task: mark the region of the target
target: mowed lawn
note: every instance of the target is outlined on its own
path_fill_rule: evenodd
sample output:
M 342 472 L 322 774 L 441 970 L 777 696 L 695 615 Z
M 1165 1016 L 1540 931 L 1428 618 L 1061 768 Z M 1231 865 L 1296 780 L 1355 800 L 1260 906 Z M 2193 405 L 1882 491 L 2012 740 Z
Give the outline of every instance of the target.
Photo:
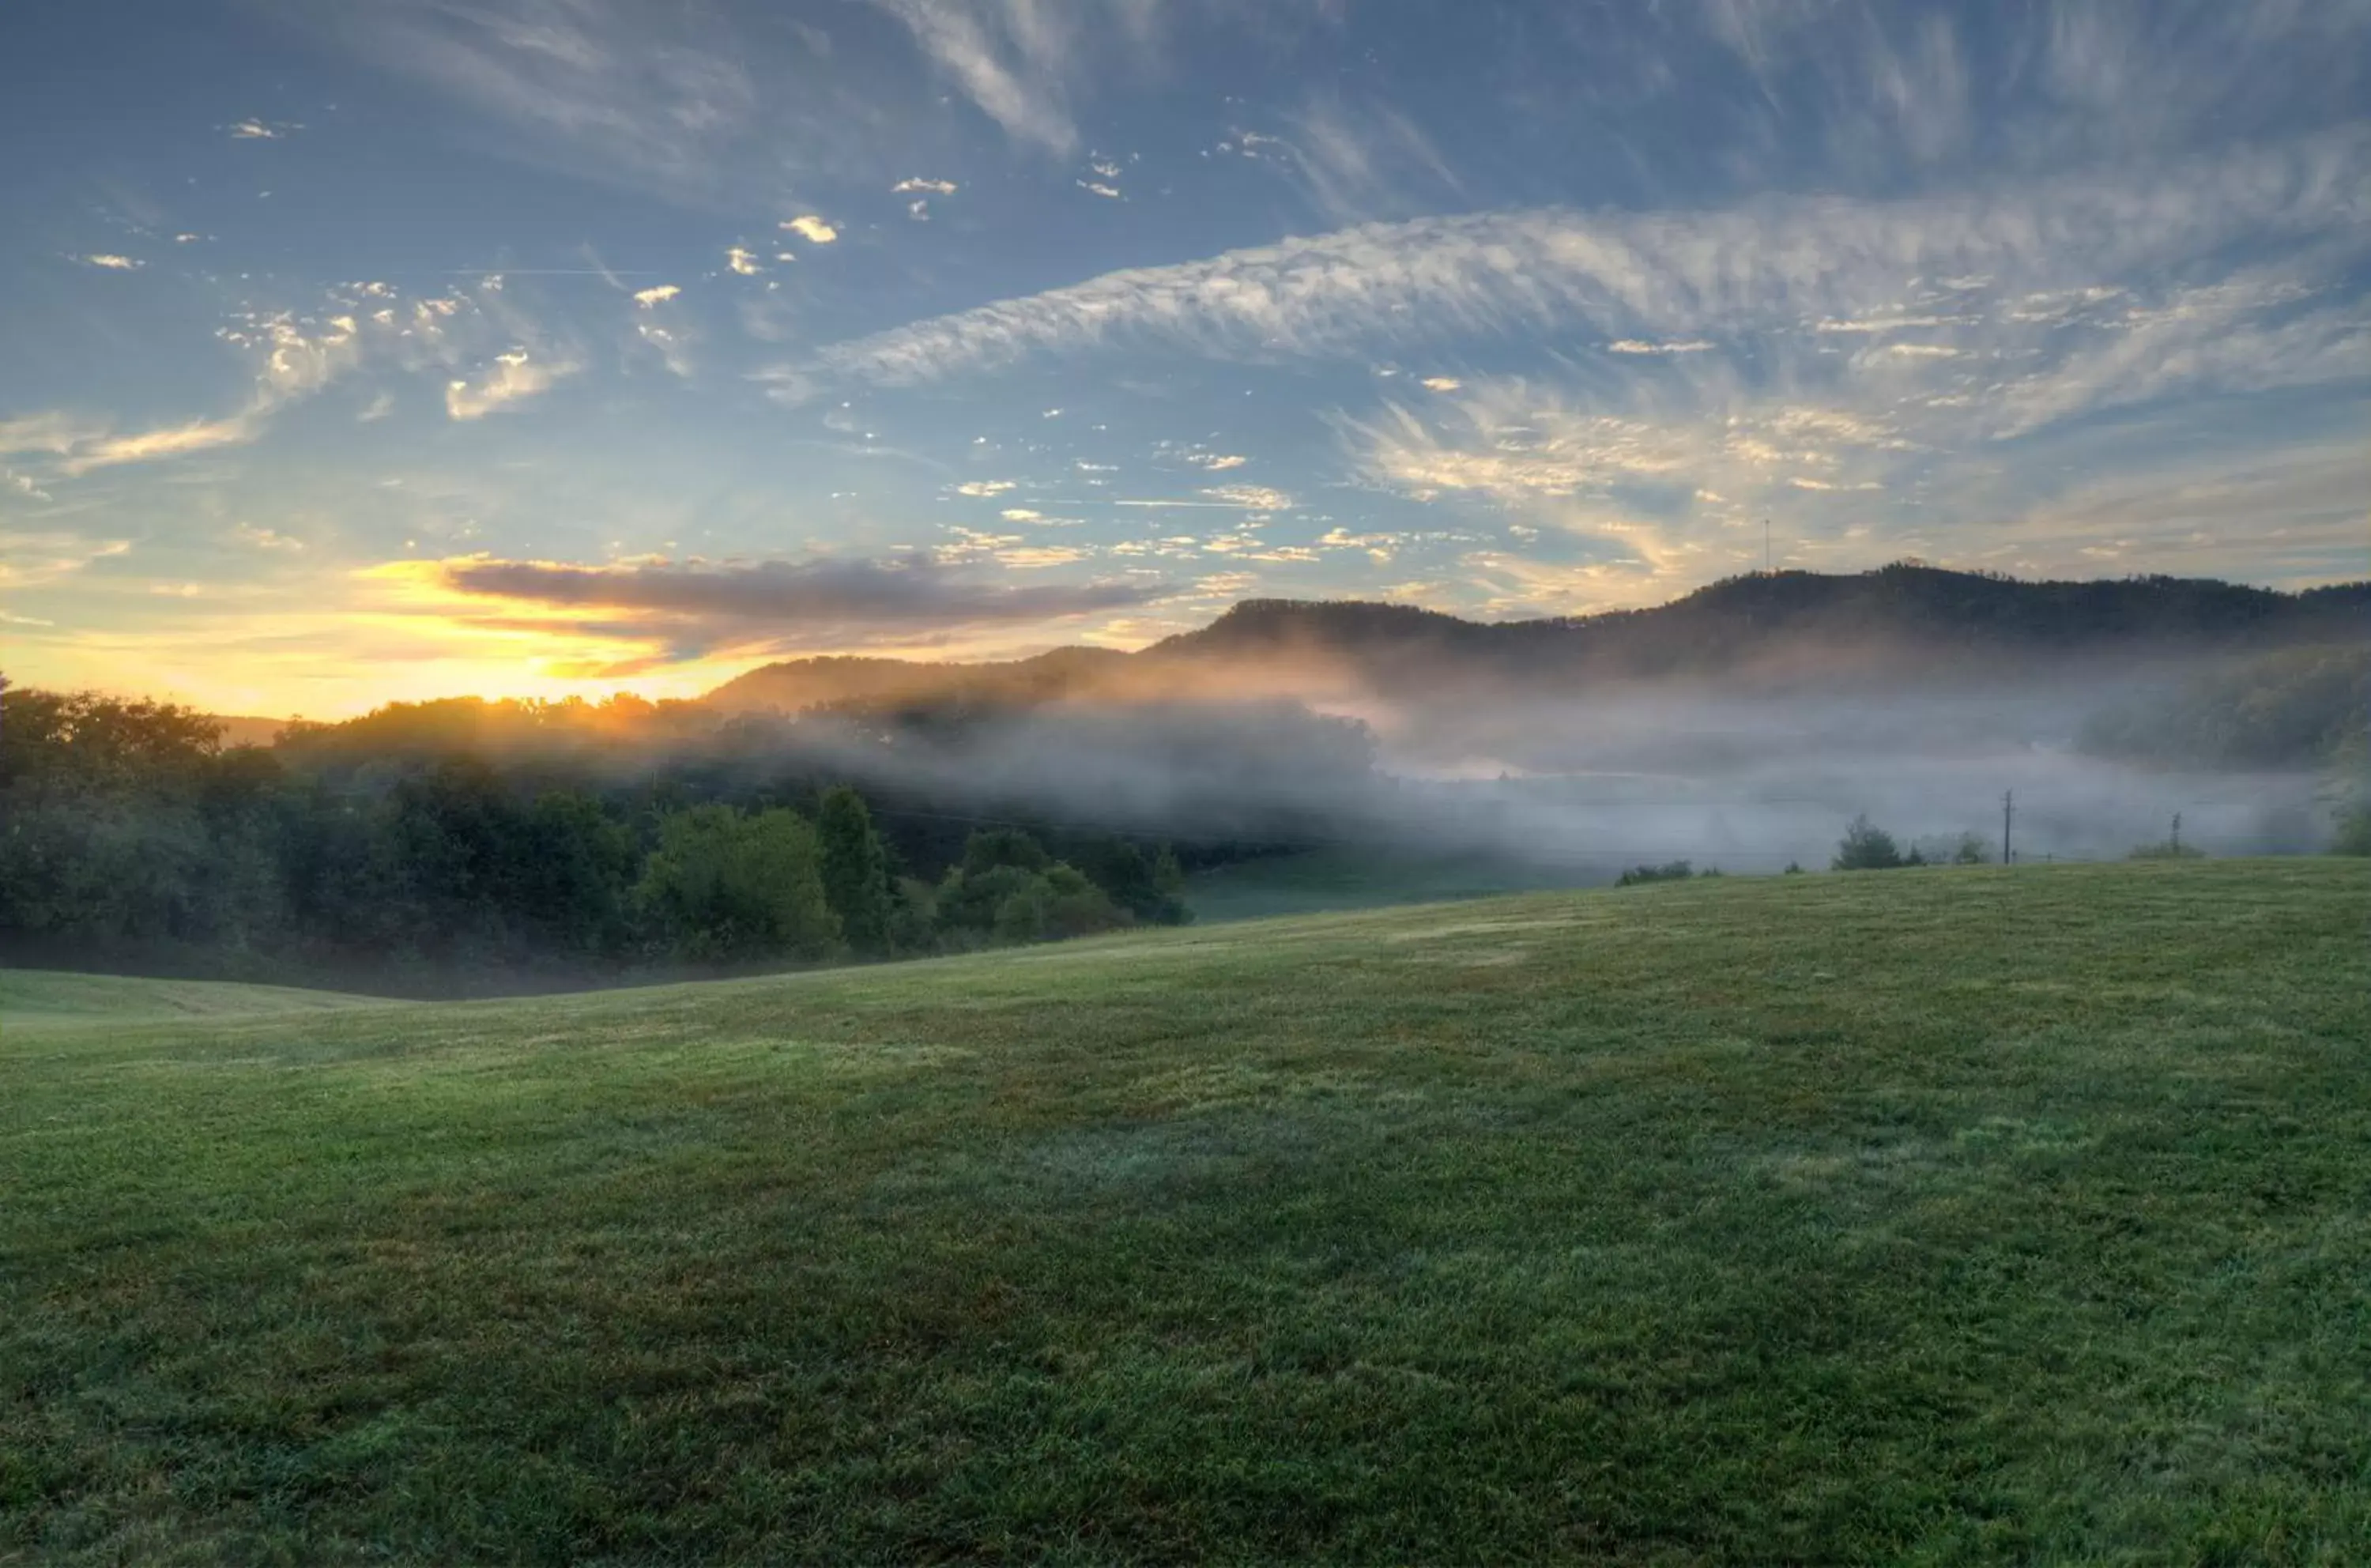
M 64 981 L 0 975 L 0 1559 L 32 1562 L 1353 1561 L 2363 1562 L 2371 1560 L 2371 863 L 2297 860 L 1745 878 L 1194 928 L 957 960 L 558 998 L 451 1005 L 183 1006 L 115 981 L 101 1017 Z

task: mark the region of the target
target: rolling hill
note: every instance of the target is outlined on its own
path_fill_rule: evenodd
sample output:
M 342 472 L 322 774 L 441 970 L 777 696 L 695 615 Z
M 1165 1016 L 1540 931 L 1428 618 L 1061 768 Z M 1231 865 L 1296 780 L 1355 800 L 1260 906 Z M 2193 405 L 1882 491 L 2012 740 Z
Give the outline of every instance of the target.
M 1192 928 L 927 963 L 522 1001 L 285 1011 L 282 998 L 215 987 L 209 1017 L 124 981 L 115 1026 L 0 1017 L 0 1559 L 51 1562 L 377 1561 L 2360 1561 L 2371 1549 L 2371 864 L 2259 861 L 1743 879 Z M 59 983 L 14 975 L 4 1002 Z
M 1230 689 L 1257 691 L 1268 681 L 1288 688 L 1294 674 L 1393 693 L 1563 689 L 1585 681 L 1751 674 L 1763 678 L 1852 674 L 1894 681 L 1978 666 L 1995 674 L 2006 661 L 2046 668 L 2073 656 L 2129 658 L 2177 651 L 2253 650 L 2316 640 L 2371 641 L 2371 582 L 2291 594 L 2223 582 L 2157 577 L 2086 582 L 2030 582 L 1904 563 L 1850 576 L 1790 571 L 1726 580 L 1655 608 L 1564 618 L 1482 623 L 1401 604 L 1245 600 L 1209 626 L 1132 652 L 1065 647 L 1028 660 L 966 664 L 845 658 L 802 659 L 769 664 L 723 684 L 702 700 L 728 710 L 792 712 L 829 706 L 994 701 L 1024 706 L 1068 698 L 1191 696 L 1224 671 Z

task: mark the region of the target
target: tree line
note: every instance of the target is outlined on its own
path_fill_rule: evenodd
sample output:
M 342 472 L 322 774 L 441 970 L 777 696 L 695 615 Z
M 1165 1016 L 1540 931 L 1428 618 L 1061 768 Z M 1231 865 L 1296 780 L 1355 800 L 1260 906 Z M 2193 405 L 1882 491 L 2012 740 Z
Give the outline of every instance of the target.
M 524 758 L 447 745 L 357 747 L 328 730 L 297 730 L 272 748 L 222 745 L 220 723 L 177 705 L 0 686 L 0 942 L 21 961 L 149 962 L 197 973 L 434 984 L 514 972 L 557 978 L 790 962 L 919 955 L 1186 920 L 1180 860 L 1170 847 L 1109 832 L 954 823 L 908 811 L 915 833 L 886 832 L 871 801 L 845 782 L 720 769 L 616 780 L 544 752 Z

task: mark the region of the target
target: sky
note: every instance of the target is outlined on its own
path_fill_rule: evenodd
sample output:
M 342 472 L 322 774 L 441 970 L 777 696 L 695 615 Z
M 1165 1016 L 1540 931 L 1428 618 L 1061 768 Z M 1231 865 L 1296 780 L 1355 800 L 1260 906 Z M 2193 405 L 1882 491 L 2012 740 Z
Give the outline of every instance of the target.
M 1856 571 L 1904 558 L 2030 576 L 2209 575 L 2292 588 L 2371 573 L 2371 0 L 1995 0 L 1931 6 L 1852 0 L 19 0 L 0 17 L 0 670 L 17 682 L 148 693 L 226 711 L 332 717 L 423 696 L 692 695 L 767 660 L 814 653 L 1005 658 L 1070 642 L 1136 647 L 1254 597 L 1390 599 L 1492 619 L 1650 605 L 1762 565 Z

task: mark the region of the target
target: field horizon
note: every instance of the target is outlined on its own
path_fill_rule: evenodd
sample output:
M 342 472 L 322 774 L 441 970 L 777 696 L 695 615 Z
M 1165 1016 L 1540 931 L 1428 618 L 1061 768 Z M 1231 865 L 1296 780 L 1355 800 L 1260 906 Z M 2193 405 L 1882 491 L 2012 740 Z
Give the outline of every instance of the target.
M 1197 926 L 891 964 L 514 1000 L 411 1003 L 219 984 L 0 971 L 0 1562 L 1447 1560 L 2346 1562 L 2371 1551 L 2371 1249 L 2360 1153 L 2371 1136 L 2371 863 L 2331 859 L 1968 869 L 1702 881 Z

